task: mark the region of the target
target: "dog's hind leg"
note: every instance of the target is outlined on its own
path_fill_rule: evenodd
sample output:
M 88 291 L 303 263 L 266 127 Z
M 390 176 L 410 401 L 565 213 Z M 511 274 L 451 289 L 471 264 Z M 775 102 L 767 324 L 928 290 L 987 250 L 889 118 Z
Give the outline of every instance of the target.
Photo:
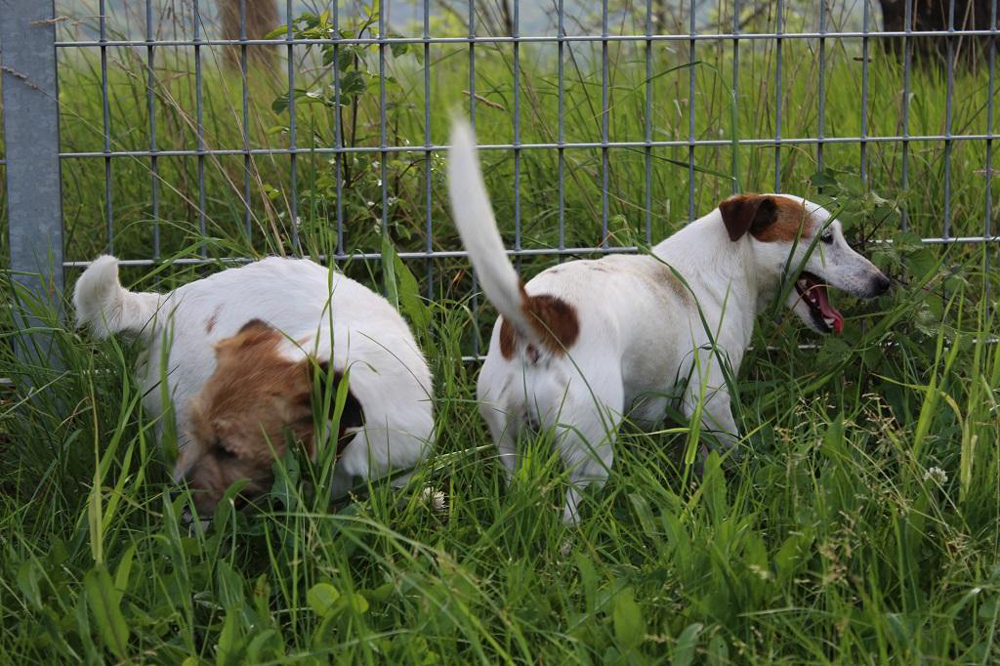
M 605 378 L 600 386 L 592 390 L 577 380 L 568 390 L 557 425 L 557 442 L 563 463 L 568 472 L 569 487 L 563 514 L 563 522 L 569 526 L 579 523 L 579 504 L 584 489 L 592 483 L 601 489 L 607 480 L 614 457 L 613 447 L 622 418 L 624 391 L 620 378 Z
M 519 457 L 516 445 L 519 419 L 523 418 L 523 414 L 514 414 L 509 411 L 505 411 L 494 405 L 484 402 L 480 402 L 480 414 L 487 423 L 496 449 L 498 458 L 505 468 L 506 480 L 510 484 L 519 462 Z M 519 411 L 523 412 L 523 408 Z
M 518 432 L 527 415 L 525 407 L 525 392 L 523 386 L 523 376 L 516 366 L 491 353 L 484 363 L 477 382 L 477 396 L 480 415 L 487 424 L 499 458 L 505 469 L 507 483 L 510 482 L 518 466 L 519 458 L 516 443 Z M 496 330 L 494 337 L 498 336 L 500 330 Z

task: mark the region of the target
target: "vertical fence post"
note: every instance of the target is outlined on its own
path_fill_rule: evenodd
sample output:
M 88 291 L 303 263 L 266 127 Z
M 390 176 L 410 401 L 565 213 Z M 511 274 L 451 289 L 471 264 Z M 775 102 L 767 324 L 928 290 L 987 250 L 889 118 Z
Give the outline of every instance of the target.
M 3 107 L 5 138 L 9 225 L 10 265 L 12 278 L 31 294 L 31 299 L 14 306 L 15 322 L 23 328 L 40 326 L 35 305 L 48 304 L 58 312 L 62 298 L 63 276 L 63 259 L 57 83 L 55 46 L 54 2 L 34 0 L 0 0 L 0 67 L 3 79 Z M 35 350 L 45 358 L 48 345 L 36 336 L 33 340 Z M 18 350 L 23 359 L 33 343 L 23 337 Z

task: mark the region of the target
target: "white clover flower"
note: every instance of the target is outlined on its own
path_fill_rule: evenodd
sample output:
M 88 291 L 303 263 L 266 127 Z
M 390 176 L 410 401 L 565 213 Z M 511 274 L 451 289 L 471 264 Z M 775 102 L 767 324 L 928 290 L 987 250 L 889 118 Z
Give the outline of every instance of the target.
M 447 508 L 447 502 L 446 497 L 443 491 L 437 490 L 427 485 L 420 493 L 420 498 L 423 503 L 435 513 L 443 513 Z
M 942 487 L 947 481 L 947 473 L 939 467 L 934 466 L 926 470 L 923 477 L 924 481 L 932 481 Z

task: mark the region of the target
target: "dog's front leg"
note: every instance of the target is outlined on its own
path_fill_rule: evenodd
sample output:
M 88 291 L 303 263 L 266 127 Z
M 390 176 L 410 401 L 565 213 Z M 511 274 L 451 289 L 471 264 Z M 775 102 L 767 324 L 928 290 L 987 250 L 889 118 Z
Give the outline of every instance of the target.
M 706 401 L 703 407 L 701 422 L 704 429 L 712 434 L 724 450 L 731 451 L 731 455 L 737 459 L 740 455 L 737 445 L 739 440 L 739 432 L 732 413 L 731 399 L 727 389 L 721 389 Z
M 731 397 L 722 371 L 715 360 L 701 360 L 708 365 L 706 379 L 702 381 L 702 374 L 695 369 L 685 391 L 683 402 L 683 412 L 689 420 L 700 417 L 700 423 L 704 432 L 710 433 L 724 450 L 730 452 L 733 458 L 737 459 L 741 456 L 737 446 L 739 439 L 739 431 L 732 412 Z M 707 457 L 708 450 L 702 445 L 700 452 L 702 458 Z

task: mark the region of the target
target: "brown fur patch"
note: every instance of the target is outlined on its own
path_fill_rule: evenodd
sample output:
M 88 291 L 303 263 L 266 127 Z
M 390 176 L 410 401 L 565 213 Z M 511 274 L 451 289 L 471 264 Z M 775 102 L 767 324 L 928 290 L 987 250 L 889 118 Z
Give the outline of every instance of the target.
M 221 306 L 217 306 L 210 317 L 206 322 L 205 330 L 206 334 L 211 334 L 216 324 L 221 310 Z
M 669 267 L 657 261 L 657 266 L 654 272 L 653 283 L 658 286 L 666 286 L 683 302 L 690 304 L 692 301 L 691 293 L 688 289 L 674 273 Z
M 297 361 L 287 359 L 278 352 L 282 334 L 258 320 L 250 320 L 238 334 L 215 344 L 217 362 L 215 370 L 191 404 L 191 441 L 181 454 L 193 462 L 187 475 L 189 484 L 200 493 L 196 501 L 199 513 L 211 512 L 227 487 L 237 480 L 249 479 L 250 483 L 243 492 L 247 495 L 260 494 L 270 485 L 273 458 L 284 450 L 287 432 L 304 446 L 311 457 L 315 457 L 312 403 L 314 364 L 308 359 Z M 361 404 L 349 393 L 338 435 L 338 456 L 343 448 L 346 429 L 360 426 L 363 422 Z M 339 382 L 340 374 L 334 374 L 334 382 Z
M 719 209 L 730 240 L 735 242 L 743 237 L 747 232 L 756 233 L 774 222 L 777 213 L 776 204 L 773 197 L 755 194 L 739 194 L 725 200 L 718 205 Z
M 239 329 L 238 333 L 243 333 L 254 330 L 262 332 L 267 332 L 277 334 L 277 332 L 260 319 L 255 318 L 248 321 Z
M 575 308 L 558 297 L 545 294 L 530 296 L 525 293 L 522 286 L 523 303 L 521 308 L 534 330 L 540 337 L 544 346 L 552 353 L 559 354 L 570 348 L 579 336 L 579 323 Z M 501 322 L 499 339 L 501 355 L 510 361 L 516 353 L 519 336 L 514 326 L 505 319 Z
M 300 405 L 303 397 L 309 398 L 309 374 L 302 362 L 294 362 L 281 356 L 278 351 L 282 337 L 279 332 L 255 320 L 244 326 L 238 334 L 215 345 L 217 366 L 195 399 L 197 408 L 192 419 L 196 436 L 206 434 L 197 430 L 200 425 L 223 431 L 215 433 L 230 453 L 260 462 L 269 461 L 271 456 L 265 442 L 261 441 L 265 432 L 275 447 L 283 441 L 281 430 L 284 425 L 297 419 L 309 405 Z
M 772 198 L 775 204 L 776 214 L 774 222 L 758 230 L 751 232 L 758 241 L 765 242 L 793 242 L 798 238 L 806 238 L 811 236 L 815 226 L 815 222 L 806 210 L 801 202 L 786 197 L 776 196 Z
M 542 339 L 543 344 L 553 353 L 561 353 L 572 346 L 575 342 L 579 334 L 579 323 L 575 308 L 558 297 L 546 294 L 527 297 L 522 307 L 529 321 Z
M 737 241 L 748 232 L 759 242 L 791 242 L 798 237 L 809 237 L 815 224 L 801 202 L 782 196 L 751 194 L 739 194 L 722 201 L 718 206 L 731 241 Z
M 499 340 L 501 353 L 504 359 L 511 360 L 516 352 L 517 340 L 517 333 L 513 326 L 505 318 L 501 323 Z

